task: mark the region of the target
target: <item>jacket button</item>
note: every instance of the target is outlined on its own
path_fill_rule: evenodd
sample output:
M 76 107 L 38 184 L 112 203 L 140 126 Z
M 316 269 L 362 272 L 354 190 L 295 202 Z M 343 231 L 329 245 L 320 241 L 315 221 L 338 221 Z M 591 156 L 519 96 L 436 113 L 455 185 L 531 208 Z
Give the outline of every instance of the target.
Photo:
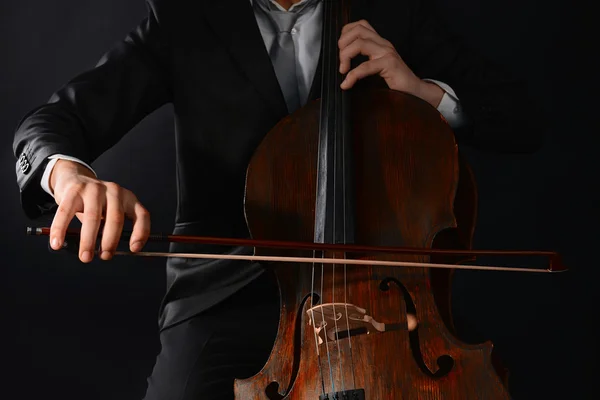
M 22 153 L 19 158 L 18 161 L 18 163 L 22 173 L 27 174 L 30 168 L 30 164 L 29 161 L 26 156 L 25 153 Z

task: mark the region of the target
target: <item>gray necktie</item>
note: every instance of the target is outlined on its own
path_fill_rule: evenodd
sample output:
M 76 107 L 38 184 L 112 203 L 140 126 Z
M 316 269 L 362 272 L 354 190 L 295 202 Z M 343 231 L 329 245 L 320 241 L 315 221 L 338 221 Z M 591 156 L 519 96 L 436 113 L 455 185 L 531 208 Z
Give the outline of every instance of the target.
M 281 88 L 289 111 L 291 113 L 300 107 L 300 100 L 296 67 L 296 55 L 294 43 L 291 31 L 299 17 L 299 13 L 295 12 L 285 12 L 278 10 L 267 9 L 269 0 L 254 0 L 255 9 L 261 18 L 265 18 L 271 22 L 277 37 L 269 51 L 275 72 Z

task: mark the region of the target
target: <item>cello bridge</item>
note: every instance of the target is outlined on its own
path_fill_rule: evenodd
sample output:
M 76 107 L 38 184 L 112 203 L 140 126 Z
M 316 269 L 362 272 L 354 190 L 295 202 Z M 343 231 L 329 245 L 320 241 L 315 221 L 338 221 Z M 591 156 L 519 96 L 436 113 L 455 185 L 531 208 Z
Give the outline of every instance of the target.
M 384 332 L 386 329 L 386 324 L 378 322 L 372 317 L 366 314 L 366 310 L 355 305 L 347 303 L 325 303 L 327 304 L 318 305 L 307 310 L 309 321 L 309 326 L 312 326 L 318 339 L 319 345 L 328 340 L 333 341 L 363 334 L 369 334 L 373 332 Z

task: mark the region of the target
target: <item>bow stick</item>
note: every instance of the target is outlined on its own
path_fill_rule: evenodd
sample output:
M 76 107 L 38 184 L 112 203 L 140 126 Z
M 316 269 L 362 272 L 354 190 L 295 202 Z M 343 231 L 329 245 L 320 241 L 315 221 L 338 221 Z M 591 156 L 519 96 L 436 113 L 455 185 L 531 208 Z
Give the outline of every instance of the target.
M 469 265 L 396 261 L 361 259 L 271 256 L 216 254 L 156 252 L 140 252 L 116 251 L 113 255 L 127 256 L 181 258 L 238 260 L 301 263 L 316 263 L 379 266 L 402 267 L 436 268 L 497 271 L 550 273 L 567 271 L 567 269 L 562 263 L 559 253 L 548 251 L 510 251 L 439 249 L 403 247 L 375 246 L 369 246 L 349 244 L 330 244 L 284 241 L 207 237 L 184 235 L 158 234 L 150 234 L 148 241 L 157 242 L 222 245 L 261 248 L 273 248 L 318 251 L 365 253 L 383 253 L 435 255 L 472 256 L 539 256 L 548 258 L 548 268 L 533 268 Z M 50 227 L 27 227 L 27 236 L 50 236 Z M 80 229 L 69 228 L 66 233 L 66 237 L 80 237 Z M 121 236 L 121 240 L 131 238 L 131 232 L 125 230 Z M 63 247 L 69 246 L 66 240 Z

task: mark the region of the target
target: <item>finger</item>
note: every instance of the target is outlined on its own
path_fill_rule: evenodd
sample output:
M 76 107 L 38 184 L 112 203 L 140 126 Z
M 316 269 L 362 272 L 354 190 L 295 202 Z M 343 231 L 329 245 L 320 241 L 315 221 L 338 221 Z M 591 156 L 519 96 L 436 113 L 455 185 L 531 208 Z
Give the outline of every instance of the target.
M 125 217 L 122 201 L 122 190 L 117 184 L 107 183 L 106 202 L 106 211 L 104 220 L 104 224 L 100 249 L 101 249 L 100 257 L 104 260 L 110 260 L 116 250 L 123 230 Z
M 376 30 L 371 26 L 369 22 L 363 19 L 364 20 L 361 20 L 346 24 L 342 29 L 342 34 L 343 34 L 352 30 L 359 26 L 367 29 L 372 31 L 376 33 Z
M 360 54 L 367 56 L 371 59 L 380 58 L 394 50 L 387 47 L 381 46 L 372 41 L 358 38 L 342 50 L 340 50 L 340 73 L 345 74 L 351 69 L 351 60 L 355 57 Z
M 344 48 L 357 39 L 360 38 L 372 41 L 386 47 L 393 47 L 393 45 L 387 40 L 383 38 L 376 32 L 361 25 L 359 25 L 354 29 L 350 30 L 345 33 L 342 33 L 338 41 L 338 45 L 340 50 Z
M 105 205 L 105 188 L 98 185 L 87 185 L 84 197 L 84 204 L 83 219 L 80 237 L 80 242 L 79 257 L 82 262 L 87 263 L 92 261 L 98 233 L 102 219 L 103 210 Z
M 150 214 L 130 191 L 126 197 L 125 206 L 125 215 L 129 218 L 133 220 L 133 227 L 130 242 L 130 250 L 133 252 L 139 252 L 147 242 L 151 229 Z
M 63 244 L 67 229 L 76 212 L 83 209 L 83 203 L 78 190 L 75 189 L 68 192 L 63 198 L 54 216 L 50 231 L 50 247 L 55 250 L 60 250 Z
M 345 80 L 341 83 L 341 88 L 345 90 L 352 88 L 358 80 L 362 79 L 369 76 L 380 74 L 383 70 L 389 66 L 387 58 L 379 58 L 373 60 L 367 61 L 361 64 L 355 68 L 347 74 Z
M 407 321 L 408 331 L 413 331 L 417 328 L 418 324 L 418 322 L 417 317 L 413 314 L 409 314 L 411 313 L 407 314 Z

